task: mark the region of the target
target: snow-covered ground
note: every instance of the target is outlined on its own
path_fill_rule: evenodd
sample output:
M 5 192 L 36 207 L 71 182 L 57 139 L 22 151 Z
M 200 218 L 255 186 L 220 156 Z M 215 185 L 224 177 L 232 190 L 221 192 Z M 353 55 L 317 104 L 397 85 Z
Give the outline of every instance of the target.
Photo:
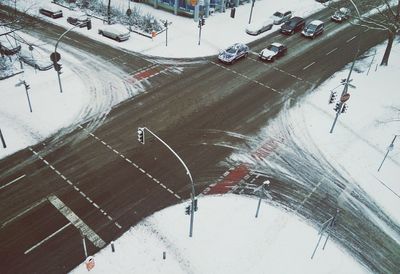
M 231 18 L 229 9 L 224 13 L 215 13 L 207 18 L 202 30 L 200 46 L 198 43 L 198 38 L 199 34 L 198 25 L 193 19 L 180 16 L 176 16 L 172 13 L 155 9 L 151 6 L 139 3 L 131 2 L 129 7 L 137 6 L 145 14 L 149 13 L 161 20 L 166 20 L 172 23 L 168 28 L 168 46 L 165 45 L 165 32 L 151 39 L 132 32 L 129 41 L 119 43 L 108 38 L 102 37 L 98 34 L 98 28 L 103 25 L 103 21 L 92 17 L 92 30 L 88 31 L 86 28 L 76 29 L 74 31 L 111 45 L 127 49 L 147 55 L 166 57 L 174 57 L 178 58 L 207 56 L 217 54 L 220 50 L 234 43 L 239 42 L 248 43 L 266 35 L 280 28 L 276 24 L 271 30 L 257 36 L 252 36 L 245 33 L 245 29 L 248 24 L 251 6 L 251 3 L 247 3 L 236 8 L 235 18 Z M 266 21 L 276 11 L 284 12 L 288 10 L 293 11 L 294 16 L 298 16 L 305 17 L 325 7 L 314 0 L 304 0 L 300 1 L 286 0 L 274 1 L 260 0 L 256 0 L 252 16 L 252 23 Z M 17 2 L 19 9 L 28 11 L 28 13 L 39 16 L 44 19 L 58 25 L 65 27 L 66 29 L 72 26 L 66 22 L 66 18 L 73 12 L 65 8 L 61 8 L 65 17 L 57 19 L 52 19 L 38 13 L 39 7 L 45 3 L 49 3 L 51 0 L 26 0 Z M 128 9 L 129 1 L 123 0 L 113 0 L 111 5 L 124 11 Z M 317 19 L 328 20 L 328 18 L 314 18 Z M 11 7 L 14 1 L 9 0 Z
M 129 230 L 114 243 L 115 250 L 113 254 L 110 244 L 94 256 L 95 267 L 90 273 L 233 273 L 276 273 L 313 273 L 317 274 L 326 273 L 346 274 L 366 273 L 365 269 L 356 262 L 333 242 L 329 241 L 324 250 L 318 250 L 312 261 L 310 258 L 318 238 L 318 232 L 311 227 L 299 220 L 297 216 L 263 202 L 261 206 L 258 218 L 255 217 L 258 199 L 234 195 L 206 196 L 199 199 L 199 209 L 195 215 L 194 233 L 192 238 L 188 237 L 189 216 L 184 215 L 185 204 L 179 204 L 156 213 Z M 87 273 L 86 266 L 82 263 L 71 273 Z M 163 252 L 166 252 L 166 260 L 163 259 Z

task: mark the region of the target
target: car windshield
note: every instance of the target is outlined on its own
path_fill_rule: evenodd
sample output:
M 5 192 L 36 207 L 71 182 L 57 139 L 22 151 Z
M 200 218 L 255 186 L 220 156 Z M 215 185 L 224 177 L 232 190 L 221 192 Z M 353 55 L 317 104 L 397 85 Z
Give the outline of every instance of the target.
M 227 49 L 226 52 L 227 53 L 231 54 L 235 54 L 237 50 L 237 48 L 235 47 L 231 47 Z
M 307 26 L 307 31 L 314 31 L 315 30 L 317 26 L 312 24 L 311 24 Z
M 294 21 L 290 21 L 289 26 L 294 27 L 300 22 L 297 20 L 292 20 Z
M 273 15 L 277 17 L 283 17 L 283 14 L 280 12 L 275 12 Z
M 270 45 L 266 48 L 269 50 L 274 52 L 278 52 L 279 50 L 280 49 L 276 46 L 274 45 Z

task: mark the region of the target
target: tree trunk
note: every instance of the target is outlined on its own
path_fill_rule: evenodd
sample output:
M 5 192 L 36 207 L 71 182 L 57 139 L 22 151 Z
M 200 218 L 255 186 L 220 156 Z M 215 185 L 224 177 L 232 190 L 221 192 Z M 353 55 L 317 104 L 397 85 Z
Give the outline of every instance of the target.
M 387 66 L 393 43 L 395 35 L 395 32 L 389 31 L 388 32 L 388 40 L 384 55 L 383 57 L 380 65 L 383 66 Z

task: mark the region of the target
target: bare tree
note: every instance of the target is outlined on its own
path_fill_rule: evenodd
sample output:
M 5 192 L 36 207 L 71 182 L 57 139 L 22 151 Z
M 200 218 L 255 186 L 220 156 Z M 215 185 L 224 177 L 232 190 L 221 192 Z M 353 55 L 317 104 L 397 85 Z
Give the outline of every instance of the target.
M 383 56 L 381 62 L 380 66 L 387 66 L 393 43 L 396 35 L 400 30 L 400 0 L 397 0 L 397 3 L 393 2 L 396 0 L 379 0 L 377 4 L 371 5 L 367 4 L 362 0 L 349 0 L 355 9 L 356 13 L 355 18 L 358 20 L 357 25 L 363 26 L 372 29 L 385 31 L 387 34 L 387 45 Z M 360 7 L 368 7 L 377 13 L 372 16 L 365 16 L 360 13 Z

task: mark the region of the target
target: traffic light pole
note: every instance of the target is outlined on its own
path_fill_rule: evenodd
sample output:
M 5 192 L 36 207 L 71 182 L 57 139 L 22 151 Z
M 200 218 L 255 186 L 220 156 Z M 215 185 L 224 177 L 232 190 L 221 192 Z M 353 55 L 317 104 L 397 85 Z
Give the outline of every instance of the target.
M 344 83 L 344 88 L 343 90 L 340 98 L 343 98 L 344 95 L 347 94 L 349 84 L 351 75 L 356 61 L 357 55 L 358 57 L 359 50 L 357 50 L 357 52 L 355 56 L 352 64 L 348 75 L 347 78 Z M 340 100 L 339 104 L 334 121 L 330 130 L 330 133 L 333 133 L 334 128 L 338 118 L 342 110 L 342 108 L 345 102 L 344 102 Z
M 394 146 L 394 143 L 397 137 L 398 136 L 400 136 L 400 135 L 396 135 L 395 135 L 391 143 L 387 149 L 387 151 L 378 169 L 378 173 L 380 171 L 381 167 L 382 167 L 384 162 L 388 155 L 391 150 L 393 150 Z
M 193 233 L 194 214 L 195 204 L 195 189 L 194 184 L 191 173 L 190 172 L 188 168 L 184 162 L 179 156 L 170 146 L 154 133 L 149 129 L 146 126 L 142 128 L 146 130 L 151 134 L 169 149 L 178 159 L 184 167 L 188 176 L 190 180 L 191 186 L 191 207 L 190 222 L 189 237 L 192 237 Z

